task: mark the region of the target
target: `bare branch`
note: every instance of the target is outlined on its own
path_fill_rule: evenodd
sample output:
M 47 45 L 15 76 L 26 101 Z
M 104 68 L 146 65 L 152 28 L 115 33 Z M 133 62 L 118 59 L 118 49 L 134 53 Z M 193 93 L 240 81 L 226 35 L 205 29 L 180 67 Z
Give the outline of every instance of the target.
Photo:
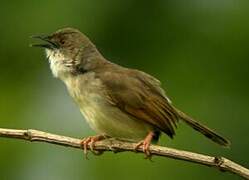
M 238 175 L 247 179 L 249 179 L 249 169 L 246 168 L 230 160 L 223 157 L 214 157 L 206 155 L 191 152 L 165 147 L 155 145 L 151 145 L 150 148 L 151 154 L 158 156 L 160 156 L 172 158 L 191 162 L 208 166 L 215 167 L 222 171 L 227 171 Z M 65 146 L 77 148 L 81 148 L 80 141 L 82 140 L 69 137 L 63 136 L 58 135 L 36 130 L 29 129 L 29 130 L 6 129 L 0 128 L 0 137 L 4 137 L 21 139 L 31 141 L 37 141 L 50 143 Z M 125 151 L 134 151 L 135 143 L 126 142 L 112 139 L 110 140 L 105 140 L 98 142 L 96 142 L 95 147 L 96 150 L 105 151 L 112 151 L 116 152 Z M 143 152 L 140 147 L 137 151 L 139 152 Z

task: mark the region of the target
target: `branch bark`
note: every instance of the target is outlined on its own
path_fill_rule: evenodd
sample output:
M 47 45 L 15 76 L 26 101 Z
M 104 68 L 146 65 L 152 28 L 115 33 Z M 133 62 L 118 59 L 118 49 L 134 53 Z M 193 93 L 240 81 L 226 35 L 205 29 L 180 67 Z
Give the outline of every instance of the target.
M 222 157 L 215 157 L 196 153 L 165 147 L 155 145 L 151 145 L 150 150 L 152 155 L 167 157 L 182 160 L 204 165 L 212 167 L 216 167 L 218 169 L 222 171 L 227 171 L 238 175 L 247 179 L 249 179 L 249 169 L 246 168 L 226 158 Z M 6 129 L 0 128 L 0 137 L 4 137 L 11 138 L 21 139 L 29 141 L 37 141 L 55 144 L 65 146 L 76 148 L 81 148 L 81 143 L 80 145 L 81 140 L 69 137 L 58 135 L 36 130 L 30 129 L 26 130 L 10 129 Z M 105 151 L 111 151 L 115 152 L 126 151 L 130 151 L 134 152 L 135 143 L 127 142 L 111 139 L 109 140 L 105 140 L 96 142 L 95 147 L 96 150 Z M 143 153 L 142 148 L 138 148 L 137 152 Z

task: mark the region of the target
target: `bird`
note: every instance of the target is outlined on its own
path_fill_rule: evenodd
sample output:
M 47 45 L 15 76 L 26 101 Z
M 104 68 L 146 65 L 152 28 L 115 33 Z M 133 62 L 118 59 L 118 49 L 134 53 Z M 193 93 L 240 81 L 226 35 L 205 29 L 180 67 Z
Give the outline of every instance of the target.
M 63 81 L 66 86 L 69 93 L 76 103 L 88 124 L 98 134 L 82 139 L 81 144 L 85 154 L 87 153 L 87 146 L 94 150 L 94 144 L 98 141 L 110 138 L 115 138 L 135 142 L 134 151 L 141 147 L 146 156 L 151 156 L 150 148 L 151 143 L 157 143 L 162 133 L 166 134 L 173 139 L 179 121 L 182 121 L 214 142 L 224 147 L 229 147 L 231 143 L 225 138 L 206 126 L 181 111 L 174 106 L 164 90 L 159 80 L 152 76 L 142 71 L 121 66 L 106 59 L 87 36 L 75 28 L 66 27 L 47 35 L 36 35 L 31 37 L 42 41 L 42 43 L 31 44 L 32 47 L 41 47 L 45 49 L 47 59 L 48 59 L 53 76 Z

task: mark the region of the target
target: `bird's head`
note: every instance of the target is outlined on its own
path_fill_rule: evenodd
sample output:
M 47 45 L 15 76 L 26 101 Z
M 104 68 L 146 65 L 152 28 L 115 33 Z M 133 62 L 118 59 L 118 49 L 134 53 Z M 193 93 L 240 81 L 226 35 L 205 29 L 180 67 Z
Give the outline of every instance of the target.
M 43 43 L 37 44 L 31 44 L 32 47 L 40 47 L 45 48 L 46 54 L 49 60 L 51 69 L 55 77 L 63 78 L 73 74 L 78 72 L 76 71 L 82 71 L 83 66 L 82 63 L 82 58 L 92 53 L 98 53 L 93 43 L 89 40 L 87 36 L 86 36 L 78 30 L 73 28 L 63 28 L 51 34 L 47 35 L 38 35 L 32 36 L 32 38 L 39 39 L 43 41 Z

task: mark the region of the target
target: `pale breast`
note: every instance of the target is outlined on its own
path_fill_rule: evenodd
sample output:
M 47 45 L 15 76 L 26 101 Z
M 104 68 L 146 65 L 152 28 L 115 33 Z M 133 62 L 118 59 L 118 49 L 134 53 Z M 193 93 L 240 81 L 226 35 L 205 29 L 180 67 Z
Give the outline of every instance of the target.
M 133 140 L 143 139 L 147 134 L 153 127 L 143 121 L 136 119 L 125 113 L 115 106 L 109 103 L 106 98 L 104 92 L 104 87 L 100 80 L 96 78 L 94 72 L 90 72 L 79 76 L 69 79 L 65 82 L 71 95 L 75 100 L 79 106 L 82 113 L 92 129 L 101 134 L 106 134 L 110 136 L 115 137 L 127 139 L 135 139 Z

